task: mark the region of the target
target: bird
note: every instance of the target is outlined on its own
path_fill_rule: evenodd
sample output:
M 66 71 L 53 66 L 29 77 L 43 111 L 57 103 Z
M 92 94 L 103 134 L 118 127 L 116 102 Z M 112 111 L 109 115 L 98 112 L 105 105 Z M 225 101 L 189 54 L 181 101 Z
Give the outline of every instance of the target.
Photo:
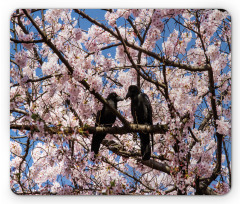
M 131 101 L 131 113 L 135 124 L 140 124 L 151 125 L 153 124 L 152 119 L 152 107 L 149 98 L 146 94 L 141 92 L 137 85 L 130 85 L 128 89 L 128 92 L 125 98 L 126 99 L 130 97 Z M 151 155 L 150 137 L 149 133 L 139 132 L 140 139 L 141 145 L 141 151 L 142 159 L 145 160 L 149 160 Z M 153 134 L 151 134 L 152 144 L 152 151 L 153 149 Z
M 113 113 L 112 112 L 109 107 L 107 107 L 104 103 L 102 110 L 99 110 L 97 113 L 95 127 L 102 126 L 108 127 L 112 127 L 116 119 L 116 115 Z M 99 151 L 100 145 L 103 139 L 105 138 L 106 134 L 107 133 L 94 133 L 92 139 L 91 147 L 91 151 L 95 153 L 95 155 L 97 155 Z M 107 96 L 106 100 L 111 107 L 117 109 L 117 104 L 119 101 L 123 101 L 124 99 L 119 96 L 114 92 L 112 92 Z

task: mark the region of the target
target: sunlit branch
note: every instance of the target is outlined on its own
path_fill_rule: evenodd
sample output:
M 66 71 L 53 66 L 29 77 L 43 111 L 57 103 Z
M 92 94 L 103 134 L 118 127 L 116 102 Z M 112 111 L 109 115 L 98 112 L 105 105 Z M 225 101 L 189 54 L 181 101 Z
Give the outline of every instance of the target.
M 61 132 L 67 134 L 71 134 L 75 131 L 79 132 L 78 131 L 87 133 L 91 134 L 96 133 L 117 134 L 138 133 L 136 132 L 152 133 L 156 133 L 165 134 L 168 129 L 168 125 L 147 125 L 133 124 L 129 124 L 128 128 L 124 126 L 120 127 L 116 126 L 112 127 L 100 127 L 102 126 L 95 127 L 85 126 L 82 128 L 75 128 L 77 129 L 69 128 L 67 127 L 62 130 L 56 127 L 45 127 L 45 131 L 51 134 L 56 134 Z M 26 130 L 30 130 L 34 131 L 39 132 L 39 129 L 34 125 L 25 125 L 11 124 L 10 127 L 12 129 L 17 129 L 22 130 L 20 129 Z

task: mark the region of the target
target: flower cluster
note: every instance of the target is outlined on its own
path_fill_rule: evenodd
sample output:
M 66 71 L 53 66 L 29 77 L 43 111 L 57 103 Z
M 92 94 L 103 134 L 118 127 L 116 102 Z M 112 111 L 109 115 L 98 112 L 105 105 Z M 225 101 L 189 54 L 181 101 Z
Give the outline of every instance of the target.
M 24 68 L 27 64 L 28 58 L 27 60 L 28 55 L 26 51 L 22 50 L 22 51 L 16 53 L 15 56 L 15 61 L 17 65 L 21 68 Z
M 24 32 L 20 33 L 18 37 L 20 39 L 18 40 L 27 41 L 32 41 L 33 40 L 33 36 L 34 34 L 35 33 L 31 32 L 28 34 L 24 34 L 22 33 Z M 32 49 L 33 48 L 33 44 L 31 43 L 23 43 L 22 45 L 27 49 Z

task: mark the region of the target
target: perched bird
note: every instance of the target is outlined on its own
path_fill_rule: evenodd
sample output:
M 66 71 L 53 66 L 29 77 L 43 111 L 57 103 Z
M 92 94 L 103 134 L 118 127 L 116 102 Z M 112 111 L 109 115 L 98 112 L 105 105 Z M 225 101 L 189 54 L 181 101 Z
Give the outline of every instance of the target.
M 103 110 L 98 111 L 97 114 L 96 120 L 95 127 L 103 125 L 103 126 L 107 127 L 111 127 L 114 123 L 116 119 L 116 115 L 106 106 L 104 105 L 102 109 Z M 104 133 L 95 133 L 93 135 L 91 147 L 91 151 L 93 151 L 97 155 L 102 141 L 105 137 L 107 135 Z M 117 109 L 117 102 L 119 101 L 123 101 L 124 99 L 119 96 L 114 92 L 111 92 L 106 99 L 110 106 L 116 109 Z
M 145 93 L 141 93 L 140 89 L 136 86 L 135 85 L 131 85 L 130 87 L 129 85 L 127 96 L 126 94 L 126 99 L 130 97 L 131 99 L 131 113 L 135 124 L 146 124 L 151 125 L 153 124 L 152 119 L 152 109 L 150 101 L 148 97 Z M 149 160 L 151 155 L 150 138 L 149 133 L 139 132 L 141 144 L 141 151 L 142 159 L 145 160 Z M 151 134 L 152 138 L 152 149 L 153 147 L 153 134 Z

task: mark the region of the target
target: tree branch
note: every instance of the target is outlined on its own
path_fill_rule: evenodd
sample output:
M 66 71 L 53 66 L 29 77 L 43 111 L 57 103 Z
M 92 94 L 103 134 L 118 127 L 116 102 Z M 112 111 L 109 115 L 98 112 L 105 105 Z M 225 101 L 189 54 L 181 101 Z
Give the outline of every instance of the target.
M 77 128 L 73 129 L 73 128 L 66 127 L 63 132 L 66 134 L 70 134 L 74 132 L 75 131 L 79 131 L 83 132 L 83 131 L 89 134 L 101 133 L 110 134 L 120 134 L 135 133 L 139 132 L 150 133 L 155 133 L 164 134 L 168 131 L 168 126 L 166 125 L 145 125 L 133 124 L 129 124 L 129 126 L 128 127 L 124 126 L 120 127 L 116 126 L 112 127 L 103 127 L 99 126 L 97 127 L 85 126 L 82 128 Z M 25 125 L 11 124 L 9 128 L 14 129 L 32 130 L 38 132 L 39 132 L 39 130 L 36 125 Z M 45 131 L 49 133 L 54 134 L 61 132 L 61 130 L 57 127 L 45 127 Z
M 199 66 L 195 66 L 179 63 L 166 59 L 155 53 L 147 50 L 141 47 L 134 44 L 129 43 L 127 40 L 124 40 L 126 46 L 130 47 L 136 50 L 141 51 L 149 56 L 150 56 L 161 62 L 166 64 L 167 66 L 171 66 L 186 70 L 195 72 L 196 71 L 206 71 L 209 69 L 209 65 Z M 84 18 L 85 18 L 92 23 L 102 28 L 106 31 L 108 32 L 117 39 L 121 41 L 120 37 L 112 30 L 106 26 L 100 23 L 96 20 L 92 18 L 83 12 L 83 11 L 76 9 L 73 10 L 80 15 Z
M 18 40 L 11 38 L 10 39 L 11 41 L 15 43 L 23 43 L 27 44 L 34 43 L 43 43 L 44 41 L 42 39 L 38 40 L 34 40 L 28 41 Z
M 170 172 L 171 168 L 167 165 L 163 163 L 157 162 L 157 161 L 152 159 L 145 161 L 142 160 L 141 156 L 142 155 L 135 152 L 131 152 L 123 150 L 122 146 L 117 144 L 116 142 L 112 140 L 111 141 L 104 139 L 106 140 L 103 140 L 102 144 L 105 146 L 110 150 L 116 154 L 123 157 L 127 158 L 134 157 L 140 157 L 135 159 L 144 165 L 156 170 L 158 170 L 168 174 L 170 174 Z M 164 161 L 164 158 L 163 159 Z
M 42 37 L 44 41 L 53 51 L 59 58 L 64 64 L 67 68 L 70 74 L 72 75 L 74 69 L 65 58 L 51 41 L 52 40 L 48 39 L 47 38 L 43 32 L 38 26 L 31 16 L 28 13 L 24 8 L 23 11 L 25 14 Z M 125 126 L 129 126 L 129 122 L 115 109 L 108 104 L 108 102 L 98 93 L 94 91 L 96 90 L 91 89 L 89 84 L 84 80 L 80 81 L 80 83 L 92 94 L 101 102 L 107 106 L 119 119 Z
M 166 87 L 162 84 L 161 84 L 157 81 L 151 79 L 150 77 L 146 76 L 140 72 L 139 68 L 134 61 L 131 56 L 128 50 L 124 40 L 123 39 L 117 27 L 115 27 L 116 30 L 118 34 L 119 38 L 123 45 L 125 53 L 127 54 L 127 56 L 133 67 L 142 78 L 154 84 L 158 87 L 159 86 L 163 88 L 164 88 Z

